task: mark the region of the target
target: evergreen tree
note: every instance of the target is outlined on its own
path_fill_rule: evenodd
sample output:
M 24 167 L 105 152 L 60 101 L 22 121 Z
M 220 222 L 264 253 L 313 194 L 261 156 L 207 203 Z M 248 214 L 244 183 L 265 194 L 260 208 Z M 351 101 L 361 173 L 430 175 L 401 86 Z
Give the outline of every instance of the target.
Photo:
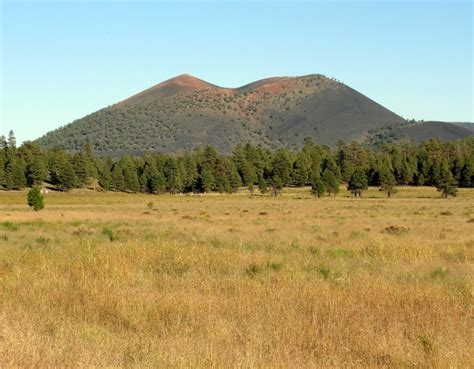
M 87 163 L 85 155 L 83 153 L 79 153 L 73 156 L 73 165 L 75 173 L 76 179 L 76 186 L 81 187 L 85 186 L 88 182 L 88 176 Z
M 5 179 L 5 160 L 4 156 L 3 151 L 0 151 L 0 186 L 1 188 L 4 183 Z
M 441 192 L 442 196 L 446 199 L 449 195 L 456 196 L 457 192 L 457 183 L 448 167 L 447 163 L 444 162 L 440 170 L 439 176 L 437 180 L 436 187 L 439 192 Z
M 293 172 L 295 185 L 300 186 L 304 186 L 308 181 L 310 173 L 311 165 L 310 161 L 304 151 L 298 153 L 296 160 L 294 164 Z
M 337 144 L 336 161 L 337 167 L 340 168 L 340 177 L 344 181 L 348 182 L 355 169 L 354 163 L 350 157 L 350 149 L 344 141 L 339 141 Z M 329 164 L 331 165 L 329 166 L 334 167 L 333 171 L 336 175 L 336 165 Z
M 66 155 L 62 150 L 58 149 L 54 149 L 47 153 L 47 166 L 50 174 L 49 179 L 52 184 L 60 188 L 60 181 L 61 173 L 63 173 L 68 159 Z
M 249 161 L 245 160 L 243 163 L 242 168 L 242 175 L 243 183 L 248 186 L 249 191 L 252 193 L 253 191 L 253 185 L 257 177 L 256 172 L 254 167 Z
M 14 188 L 13 175 L 13 170 L 14 164 L 13 166 L 12 160 L 8 160 L 5 166 L 4 176 L 5 178 L 5 186 L 7 190 L 11 190 Z
M 368 189 L 368 183 L 366 175 L 363 169 L 361 168 L 357 168 L 352 175 L 349 181 L 347 189 L 353 193 L 356 198 L 357 196 L 361 197 L 362 191 Z
M 0 138 L 0 150 L 6 151 L 7 147 L 8 149 L 8 144 L 6 139 L 4 135 L 1 135 Z
M 25 166 L 23 160 L 20 158 L 14 158 L 16 159 L 12 162 L 11 173 L 11 178 L 13 186 L 13 189 L 19 190 L 24 188 L 25 186 L 26 188 Z
M 76 187 L 77 183 L 76 172 L 75 174 L 74 168 L 72 164 L 69 160 L 66 160 L 64 167 L 59 174 L 59 179 L 58 177 L 59 182 L 58 184 L 60 189 L 63 191 L 68 191 L 75 187 Z
M 468 187 L 474 187 L 474 151 L 473 154 L 467 159 L 461 172 L 461 178 L 460 182 L 463 186 Z
M 204 165 L 201 171 L 200 181 L 201 183 L 201 190 L 204 192 L 209 192 L 213 189 L 215 181 L 209 164 L 204 164 Z
M 339 182 L 336 177 L 333 171 L 328 168 L 326 168 L 323 172 L 321 179 L 324 186 L 329 196 L 332 194 L 337 194 L 339 191 Z
M 40 185 L 47 179 L 48 173 L 46 163 L 42 155 L 36 155 L 27 167 L 27 184 L 30 186 Z
M 112 188 L 116 191 L 121 192 L 125 190 L 125 183 L 123 171 L 119 163 L 115 163 L 113 167 L 112 174 Z
M 386 168 L 381 171 L 380 176 L 380 191 L 382 191 L 386 193 L 388 197 L 391 197 L 391 195 L 396 193 L 397 192 L 396 185 L 396 181 L 394 176 L 390 170 Z
M 139 191 L 140 188 L 138 176 L 135 165 L 131 159 L 126 159 L 122 164 L 122 170 L 124 181 L 124 190 L 130 192 L 134 193 Z
M 290 155 L 288 151 L 284 149 L 279 149 L 275 154 L 272 164 L 272 179 L 278 178 L 278 182 L 281 182 L 282 186 L 289 184 L 291 180 L 292 168 L 292 163 Z
M 233 163 L 232 161 L 231 164 L 231 168 L 229 182 L 230 187 L 231 191 L 235 193 L 242 185 L 242 181 L 237 169 Z
M 98 164 L 94 156 L 93 148 L 91 144 L 87 143 L 85 147 L 84 154 L 84 156 L 86 164 L 86 177 L 89 182 L 90 180 L 91 179 L 99 179 L 99 175 Z
M 268 191 L 268 186 L 266 181 L 263 176 L 263 174 L 260 174 L 258 178 L 258 187 L 261 194 L 266 194 Z
M 27 202 L 29 207 L 33 208 L 34 211 L 38 211 L 44 208 L 44 200 L 39 187 L 34 186 L 36 187 L 31 188 L 28 193 L 27 196 Z
M 249 182 L 247 187 L 249 192 L 251 193 L 249 194 L 253 194 L 254 192 L 254 186 L 253 182 Z
M 11 129 L 8 136 L 8 148 L 12 149 L 16 149 L 16 138 L 13 131 Z
M 99 167 L 98 174 L 99 186 L 106 191 L 110 190 L 112 186 L 112 176 L 110 168 L 111 168 L 110 162 L 106 161 L 102 163 L 101 163 Z
M 324 183 L 321 178 L 315 175 L 316 176 L 313 176 L 311 183 L 311 192 L 313 196 L 322 197 L 325 195 L 326 189 Z
M 163 172 L 165 177 L 167 181 L 166 186 L 167 191 L 171 193 L 176 193 L 181 191 L 182 185 L 177 161 L 173 158 L 169 158 L 165 161 Z
M 198 185 L 199 178 L 199 174 L 197 161 L 195 156 L 188 153 L 186 153 L 183 159 L 184 163 L 184 168 L 186 173 L 184 181 L 184 185 L 185 191 L 190 192 L 196 189 Z
M 407 185 L 413 182 L 414 172 L 410 165 L 407 161 L 403 161 L 403 163 L 400 169 L 400 183 L 404 185 Z
M 272 180 L 272 184 L 273 196 L 275 196 L 275 197 L 280 194 L 283 187 L 283 182 L 279 176 L 277 175 L 273 175 Z

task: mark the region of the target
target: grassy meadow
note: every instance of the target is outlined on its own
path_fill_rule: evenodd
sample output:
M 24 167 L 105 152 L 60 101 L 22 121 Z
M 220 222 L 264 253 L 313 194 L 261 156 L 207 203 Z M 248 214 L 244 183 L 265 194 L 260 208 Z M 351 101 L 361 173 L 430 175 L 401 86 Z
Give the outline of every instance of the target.
M 44 211 L 34 212 L 26 207 L 26 192 L 0 192 L 0 367 L 50 368 L 56 367 L 228 368 L 466 368 L 474 366 L 472 301 L 474 242 L 474 189 L 460 189 L 457 198 L 442 199 L 434 188 L 405 187 L 389 200 L 374 187 L 357 200 L 344 191 L 336 197 L 317 199 L 310 196 L 308 189 L 286 189 L 280 197 L 249 195 L 245 190 L 234 195 L 160 196 L 79 191 L 46 194 Z

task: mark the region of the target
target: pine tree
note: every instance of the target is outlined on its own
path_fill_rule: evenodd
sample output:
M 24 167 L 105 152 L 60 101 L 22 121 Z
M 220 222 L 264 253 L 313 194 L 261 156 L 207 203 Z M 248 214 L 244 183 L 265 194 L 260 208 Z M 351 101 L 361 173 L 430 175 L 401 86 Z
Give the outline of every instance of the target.
M 326 168 L 323 172 L 321 179 L 324 186 L 329 196 L 332 194 L 335 194 L 339 192 L 339 182 L 336 177 L 333 171 L 328 168 Z
M 385 192 L 389 198 L 390 197 L 397 192 L 396 186 L 396 182 L 395 178 L 393 174 L 389 169 L 385 168 L 381 170 L 380 177 L 380 189 L 378 190 Z
M 13 131 L 11 129 L 8 136 L 8 148 L 12 149 L 16 149 L 16 138 Z
M 0 135 L 0 150 L 3 150 L 5 152 L 8 147 L 8 144 L 6 139 L 4 135 Z
M 249 161 L 245 160 L 242 169 L 242 176 L 243 182 L 248 188 L 251 193 L 253 192 L 253 185 L 257 177 L 256 172 L 254 167 Z
M 204 165 L 201 171 L 200 181 L 201 183 L 201 188 L 203 192 L 208 192 L 212 191 L 213 188 L 215 183 L 213 175 L 209 164 L 204 164 Z
M 124 178 L 123 171 L 119 163 L 115 163 L 113 167 L 112 174 L 112 187 L 115 191 L 122 192 L 125 190 L 125 183 Z
M 67 159 L 66 155 L 62 150 L 58 149 L 54 149 L 46 153 L 46 158 L 47 168 L 49 172 L 49 178 L 48 178 L 51 183 L 59 188 L 60 180 L 60 174 L 64 169 Z
M 44 159 L 42 155 L 35 155 L 30 163 L 27 168 L 27 184 L 30 186 L 40 185 L 46 180 L 48 173 L 47 167 Z
M 136 166 L 132 158 L 130 157 L 125 157 L 120 160 L 118 164 L 119 164 L 122 170 L 124 187 L 123 188 L 124 191 L 132 192 L 133 193 L 138 192 L 140 188 L 138 176 Z
M 268 186 L 266 181 L 263 175 L 264 174 L 260 174 L 258 178 L 258 187 L 261 194 L 266 194 L 268 191 Z
M 199 173 L 198 168 L 197 161 L 195 156 L 188 153 L 186 153 L 183 159 L 184 163 L 184 168 L 186 173 L 185 177 L 184 182 L 185 191 L 190 192 L 197 188 L 199 177 Z
M 99 179 L 99 175 L 98 164 L 95 158 L 94 157 L 94 153 L 92 145 L 88 142 L 85 147 L 84 154 L 85 159 L 86 163 L 86 175 L 89 182 L 90 180 L 91 179 Z
M 180 192 L 182 188 L 182 184 L 180 176 L 178 164 L 175 158 L 169 158 L 165 161 L 163 172 L 167 182 L 166 189 L 171 193 L 175 193 Z
M 112 176 L 110 168 L 110 164 L 106 161 L 102 163 L 101 163 L 99 167 L 98 174 L 99 186 L 106 191 L 110 191 L 112 184 Z
M 293 172 L 295 185 L 300 186 L 304 186 L 308 182 L 310 171 L 310 163 L 309 159 L 303 151 L 297 154 L 297 158 L 294 164 Z
M 337 142 L 338 149 L 336 155 L 337 168 L 340 168 L 340 174 L 341 174 L 340 178 L 344 181 L 348 181 L 352 175 L 355 169 L 354 163 L 350 159 L 350 149 L 345 142 L 341 141 Z M 329 167 L 333 167 L 332 162 Z M 335 164 L 333 172 L 335 173 Z
M 368 189 L 368 183 L 366 175 L 363 169 L 361 168 L 357 168 L 352 175 L 349 181 L 347 189 L 353 193 L 356 198 L 357 196 L 361 197 L 362 191 Z
M 312 178 L 311 189 L 311 193 L 313 196 L 322 197 L 324 196 L 326 192 L 326 188 L 321 178 L 314 176 L 313 180 Z
M 282 187 L 286 185 L 291 181 L 292 167 L 292 163 L 289 151 L 284 149 L 279 149 L 275 154 L 272 164 L 272 178 L 278 178 L 280 183 L 281 181 Z
M 76 172 L 75 174 L 74 168 L 72 164 L 69 160 L 66 160 L 64 167 L 59 174 L 59 188 L 63 190 L 64 191 L 68 191 L 75 187 L 76 187 L 77 183 Z
M 237 192 L 237 191 L 242 185 L 242 181 L 237 169 L 233 163 L 232 161 L 231 163 L 231 168 L 229 182 L 230 188 L 233 193 Z
M 407 161 L 405 160 L 402 165 L 401 167 L 400 176 L 400 180 L 401 184 L 406 185 L 410 184 L 413 180 L 414 172 Z
M 474 187 L 474 151 L 471 156 L 467 159 L 461 172 L 461 184 L 466 187 Z
M 13 175 L 13 164 L 11 160 L 10 160 L 6 162 L 4 175 L 5 179 L 5 186 L 7 190 L 11 190 L 14 188 Z
M 322 179 L 320 173 L 319 165 L 315 165 L 312 170 L 311 173 L 311 194 L 318 197 L 322 197 L 324 196 L 326 192 L 326 188 Z
M 134 193 L 139 191 L 140 188 L 139 181 L 137 173 L 133 168 L 126 166 L 123 169 L 124 186 L 124 190 Z
M 31 188 L 28 193 L 27 196 L 27 202 L 29 207 L 33 208 L 34 211 L 38 211 L 44 208 L 44 200 L 39 187 L 34 186 L 36 187 Z
M 76 184 L 78 187 L 82 187 L 88 184 L 88 174 L 86 158 L 84 154 L 83 153 L 79 153 L 73 156 L 73 165 L 76 177 Z
M 13 189 L 19 190 L 24 188 L 26 185 L 25 168 L 24 161 L 20 158 L 15 158 L 12 163 L 11 172 L 11 178 L 13 186 Z
M 0 151 L 0 189 L 4 183 L 5 179 L 5 160 L 4 158 L 3 151 Z
M 444 162 L 441 166 L 439 176 L 436 185 L 437 190 L 441 193 L 444 198 L 446 198 L 450 195 L 455 197 L 457 193 L 457 183 L 454 178 L 450 170 L 449 170 L 447 162 Z
M 251 193 L 249 194 L 253 194 L 254 192 L 254 186 L 253 182 L 249 182 L 247 187 L 249 192 Z
M 277 175 L 273 175 L 272 180 L 272 184 L 273 196 L 275 196 L 275 197 L 280 194 L 283 187 L 283 182 L 279 176 Z

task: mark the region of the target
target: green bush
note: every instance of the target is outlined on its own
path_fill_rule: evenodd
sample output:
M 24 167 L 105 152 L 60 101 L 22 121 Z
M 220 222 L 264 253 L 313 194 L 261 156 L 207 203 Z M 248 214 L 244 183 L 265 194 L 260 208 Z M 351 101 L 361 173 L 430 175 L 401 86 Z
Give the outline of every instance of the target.
M 29 190 L 29 191 L 27 195 L 27 202 L 29 207 L 33 208 L 34 211 L 38 211 L 44 208 L 44 199 L 39 188 L 38 187 L 34 187 Z

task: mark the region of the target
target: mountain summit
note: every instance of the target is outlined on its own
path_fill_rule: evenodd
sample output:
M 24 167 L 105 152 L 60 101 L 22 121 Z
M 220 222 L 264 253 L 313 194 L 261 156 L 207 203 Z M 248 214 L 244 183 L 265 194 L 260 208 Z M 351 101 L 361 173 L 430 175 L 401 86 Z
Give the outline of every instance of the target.
M 217 87 L 207 82 L 195 77 L 188 74 L 183 74 L 160 83 L 133 96 L 123 101 L 118 104 L 128 104 L 134 101 L 149 97 L 155 97 L 159 95 L 162 97 L 168 97 L 178 93 L 195 90 L 210 88 L 217 88 Z
M 369 131 L 392 124 L 403 123 L 404 119 L 351 88 L 337 81 L 318 74 L 299 77 L 277 77 L 260 80 L 238 88 L 222 88 L 187 74 L 183 74 L 158 84 L 112 106 L 98 111 L 43 136 L 37 142 L 47 147 L 59 146 L 69 150 L 80 150 L 87 142 L 91 143 L 97 152 L 103 155 L 119 155 L 125 153 L 141 153 L 145 151 L 173 152 L 191 149 L 200 145 L 212 144 L 224 152 L 230 152 L 235 145 L 241 142 L 252 142 L 270 148 L 285 146 L 299 146 L 305 136 L 312 136 L 317 143 L 333 145 L 339 140 L 363 140 Z

